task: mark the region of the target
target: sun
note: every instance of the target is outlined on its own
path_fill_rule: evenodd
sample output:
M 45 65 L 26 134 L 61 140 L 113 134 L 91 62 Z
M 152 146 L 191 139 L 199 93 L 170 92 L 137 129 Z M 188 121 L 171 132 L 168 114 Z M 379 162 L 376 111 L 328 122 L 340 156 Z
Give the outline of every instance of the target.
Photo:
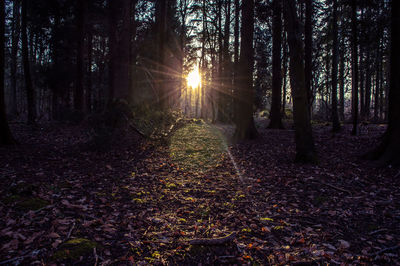
M 201 79 L 200 74 L 198 68 L 194 69 L 196 70 L 193 70 L 188 74 L 187 79 L 187 83 L 188 87 L 192 87 L 193 90 L 201 85 Z

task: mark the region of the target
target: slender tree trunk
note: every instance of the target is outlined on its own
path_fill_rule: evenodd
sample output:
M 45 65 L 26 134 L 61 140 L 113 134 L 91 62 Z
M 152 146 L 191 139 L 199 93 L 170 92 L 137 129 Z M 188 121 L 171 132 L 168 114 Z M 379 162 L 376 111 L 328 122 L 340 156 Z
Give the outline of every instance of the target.
M 283 49 L 283 91 L 282 104 L 282 108 L 281 112 L 282 114 L 282 118 L 286 118 L 286 110 L 287 86 L 287 82 L 288 62 L 288 53 L 287 42 L 287 38 L 285 37 L 284 42 Z M 287 34 L 284 32 L 283 31 L 284 37 Z
M 86 107 L 89 114 L 92 110 L 92 98 L 93 94 L 92 89 L 92 65 L 93 45 L 93 35 L 91 31 L 91 29 L 89 29 L 87 37 L 87 73 L 86 82 L 87 80 L 86 89 Z
M 272 101 L 270 115 L 270 122 L 268 128 L 274 128 L 283 129 L 281 111 L 281 103 L 282 77 L 281 70 L 282 72 L 281 63 L 282 37 L 282 0 L 273 0 L 272 4 L 273 6 L 273 44 L 272 67 Z
M 137 29 L 136 18 L 136 8 L 137 0 L 131 0 L 130 13 L 130 28 L 129 59 L 129 90 L 133 96 L 134 94 L 135 96 L 136 85 L 134 80 L 134 76 L 136 64 L 136 49 L 135 45 Z
M 305 12 L 304 39 L 305 44 L 304 48 L 305 58 L 304 56 L 305 63 L 304 61 L 305 71 L 305 84 L 307 92 L 308 102 L 311 116 L 312 112 L 313 97 L 312 82 L 312 71 L 313 49 L 312 36 L 313 30 L 312 32 L 313 26 L 312 20 L 313 14 L 313 0 L 305 0 L 305 6 L 306 4 Z
M 115 77 L 117 69 L 117 12 L 118 8 L 115 0 L 108 0 L 108 18 L 109 26 L 108 24 L 109 30 L 109 77 L 108 100 L 109 105 L 114 99 L 115 95 Z
M 28 124 L 32 125 L 35 124 L 36 114 L 36 106 L 35 93 L 33 87 L 31 76 L 30 68 L 29 53 L 27 33 L 27 4 L 28 0 L 22 0 L 22 29 L 21 27 L 22 33 L 22 50 L 24 71 L 25 85 L 27 94 L 28 116 Z
M 308 96 L 306 84 L 304 60 L 304 53 L 301 32 L 300 23 L 297 17 L 295 0 L 286 0 L 284 10 L 287 34 L 288 34 L 288 39 L 290 58 L 290 77 L 292 89 L 295 133 L 296 151 L 296 161 L 301 162 L 316 162 L 317 158 L 314 146 L 310 117 L 310 113 L 308 101 Z
M 232 83 L 231 76 L 231 67 L 230 69 L 231 60 L 229 52 L 230 30 L 231 21 L 230 23 L 231 11 L 231 0 L 226 0 L 225 5 L 225 17 L 223 45 L 223 79 L 222 81 L 223 85 L 223 89 L 222 107 L 225 113 L 224 120 L 228 122 L 231 117 L 231 113 L 229 109 L 229 101 L 231 94 Z
M 338 33 L 338 13 L 337 0 L 333 0 L 333 40 L 332 63 L 332 98 L 331 96 L 332 104 L 332 129 L 335 133 L 340 130 L 340 125 L 338 113 L 337 89 L 338 82 L 337 78 L 338 74 L 338 58 L 339 54 Z
M 78 34 L 77 43 L 77 50 L 76 63 L 77 61 L 76 70 L 76 79 L 74 101 L 74 109 L 78 111 L 82 112 L 84 107 L 84 89 L 83 85 L 84 75 L 84 50 L 85 28 L 85 21 L 87 0 L 76 0 L 77 9 L 76 24 L 76 29 Z
M 7 120 L 6 115 L 6 110 L 4 92 L 4 78 L 5 74 L 4 70 L 5 62 L 5 8 L 5 1 L 0 1 L 0 145 L 7 145 L 14 144 L 15 142 L 11 134 Z
M 235 116 L 236 130 L 234 136 L 235 140 L 253 139 L 257 137 L 258 134 L 254 123 L 253 110 L 254 99 L 253 76 L 254 55 L 253 44 L 254 20 L 254 0 L 243 0 L 242 5 L 242 18 L 240 60 L 238 83 L 237 97 L 239 104 L 235 108 Z
M 365 106 L 364 119 L 366 119 L 368 120 L 370 116 L 371 100 L 371 94 L 372 80 L 371 65 L 370 67 L 371 60 L 370 55 L 370 51 L 368 48 L 366 56 L 366 66 L 365 64 L 366 70 L 366 74 L 365 93 Z
M 13 0 L 13 15 L 12 30 L 12 34 L 11 65 L 10 72 L 11 76 L 11 92 L 10 113 L 15 116 L 18 112 L 17 103 L 17 78 L 18 56 L 19 45 L 20 29 L 20 0 Z
M 218 57 L 219 55 L 218 64 L 218 77 L 217 100 L 217 119 L 220 123 L 221 122 L 225 121 L 224 99 L 223 68 L 224 61 L 223 60 L 223 53 L 224 49 L 223 48 L 222 15 L 222 6 L 223 0 L 217 0 L 217 9 L 218 31 Z
M 164 50 L 165 45 L 167 26 L 167 20 L 168 0 L 156 0 L 156 15 L 157 37 L 157 55 L 156 76 L 157 78 L 156 83 L 158 91 L 158 96 L 159 104 L 160 108 L 165 109 L 167 106 L 168 99 L 167 98 L 168 96 L 166 92 L 165 79 L 165 75 L 163 74 L 166 70 L 165 65 L 165 48 Z
M 351 17 L 352 25 L 352 112 L 353 128 L 351 134 L 353 135 L 357 135 L 358 119 L 358 102 L 359 100 L 358 93 L 358 42 L 357 37 L 358 33 L 357 28 L 357 0 L 352 0 L 351 5 L 352 3 L 352 13 Z
M 343 121 L 345 120 L 345 47 L 344 38 L 342 35 L 340 54 L 339 73 L 339 92 L 340 96 L 339 107 L 339 112 L 340 120 Z

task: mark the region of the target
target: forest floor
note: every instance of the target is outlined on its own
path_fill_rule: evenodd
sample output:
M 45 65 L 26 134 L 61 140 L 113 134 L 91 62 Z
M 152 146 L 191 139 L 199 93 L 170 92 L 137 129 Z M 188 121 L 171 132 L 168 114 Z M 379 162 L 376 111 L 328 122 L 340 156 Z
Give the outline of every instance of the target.
M 329 126 L 314 124 L 315 141 L 319 156 L 319 165 L 305 165 L 292 163 L 295 151 L 293 130 L 265 130 L 266 121 L 257 121 L 261 133 L 259 139 L 230 146 L 224 137 L 233 129 L 223 125 L 212 126 L 199 122 L 190 123 L 176 131 L 168 141 L 161 143 L 142 141 L 127 145 L 115 145 L 109 150 L 100 152 L 87 149 L 88 135 L 84 127 L 58 124 L 42 124 L 33 131 L 25 125 L 13 125 L 12 129 L 20 145 L 13 147 L 0 148 L 0 265 L 25 264 L 123 265 L 168 264 L 206 265 L 213 264 L 269 264 L 273 265 L 364 264 L 400 264 L 400 171 L 387 167 L 379 167 L 359 157 L 378 144 L 386 126 L 364 125 L 359 136 L 350 136 L 350 129 L 346 126 L 339 134 L 331 134 Z M 216 238 L 229 236 L 223 245 L 212 245 Z M 209 239 L 200 245 L 190 241 L 205 238 Z

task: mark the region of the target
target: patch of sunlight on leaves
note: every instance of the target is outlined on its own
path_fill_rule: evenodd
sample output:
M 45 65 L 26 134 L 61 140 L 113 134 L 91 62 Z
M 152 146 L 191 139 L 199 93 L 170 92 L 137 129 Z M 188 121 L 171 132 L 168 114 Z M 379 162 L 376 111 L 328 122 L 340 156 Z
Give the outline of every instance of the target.
M 57 261 L 68 260 L 75 260 L 81 257 L 82 256 L 90 254 L 93 252 L 93 248 L 98 247 L 100 246 L 95 242 L 82 238 L 76 238 L 78 239 L 73 239 L 69 240 L 60 246 L 59 250 L 55 252 L 52 258 L 52 259 Z
M 283 230 L 284 228 L 284 226 L 274 226 L 273 229 L 276 230 Z
M 178 221 L 178 222 L 183 223 L 187 223 L 187 220 L 183 218 L 179 218 Z
M 138 198 L 134 198 L 133 201 L 138 204 L 144 204 L 146 201 L 143 199 Z
M 250 233 L 253 231 L 249 228 L 243 228 L 241 231 L 244 233 Z
M 274 219 L 266 217 L 260 218 L 261 221 L 269 221 L 273 222 L 274 220 Z
M 223 159 L 223 155 L 226 150 L 226 141 L 222 134 L 219 130 L 204 123 L 200 123 L 198 124 L 190 124 L 176 131 L 172 137 L 170 143 L 170 156 L 173 162 L 180 168 L 184 170 L 192 170 L 200 171 L 209 169 L 217 166 L 218 163 Z

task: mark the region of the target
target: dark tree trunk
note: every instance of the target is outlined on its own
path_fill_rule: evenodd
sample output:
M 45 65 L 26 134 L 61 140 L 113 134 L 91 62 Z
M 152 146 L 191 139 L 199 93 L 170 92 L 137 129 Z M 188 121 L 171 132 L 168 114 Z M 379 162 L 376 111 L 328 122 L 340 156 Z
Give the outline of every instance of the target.
M 28 124 L 32 125 L 35 124 L 36 114 L 36 108 L 35 95 L 32 82 L 30 68 L 29 53 L 27 33 L 27 6 L 28 0 L 22 0 L 22 23 L 21 27 L 22 35 L 22 49 L 23 61 L 24 75 L 26 91 L 27 95 L 28 115 Z
M 117 69 L 117 20 L 118 22 L 117 15 L 118 8 L 116 0 L 108 0 L 108 18 L 109 26 L 108 24 L 109 30 L 109 76 L 108 101 L 109 105 L 113 100 L 115 95 L 115 77 Z
M 167 98 L 168 96 L 166 92 L 165 79 L 164 71 L 166 70 L 165 65 L 165 44 L 167 29 L 167 20 L 168 0 L 156 0 L 156 25 L 157 33 L 156 31 L 157 37 L 157 49 L 156 77 L 156 85 L 158 92 L 158 100 L 160 108 L 165 109 L 167 106 L 168 99 Z
M 129 72 L 130 68 L 129 64 L 130 60 L 129 56 L 130 54 L 131 28 L 130 24 L 131 22 L 131 0 L 120 0 L 122 12 L 121 11 L 122 20 L 122 24 L 121 29 L 118 35 L 119 42 L 117 42 L 117 46 L 118 56 L 117 54 L 119 68 L 118 66 L 118 70 L 114 75 L 116 78 L 115 83 L 114 98 L 128 102 L 130 102 L 131 98 L 130 90 L 129 85 Z
M 351 17 L 352 27 L 352 42 L 351 40 L 352 46 L 352 116 L 353 128 L 351 132 L 352 135 L 357 135 L 358 119 L 358 103 L 359 99 L 358 94 L 358 76 L 359 78 L 358 71 L 358 41 L 357 34 L 358 36 L 357 27 L 357 0 L 352 0 L 351 5 L 352 3 L 352 13 Z
M 339 107 L 339 112 L 340 120 L 343 121 L 345 120 L 345 111 L 344 113 L 345 107 L 345 49 L 344 36 L 342 36 L 340 54 L 339 73 L 339 92 L 340 96 Z
M 400 165 L 400 104 L 399 106 L 400 98 L 400 50 L 396 48 L 400 46 L 400 2 L 398 1 L 392 0 L 391 37 L 391 51 L 390 60 L 391 64 L 390 69 L 390 80 L 389 103 L 388 123 L 388 127 L 381 144 L 373 153 L 375 159 L 379 159 L 382 163 L 389 164 Z
M 224 64 L 223 65 L 223 78 L 222 82 L 223 86 L 222 92 L 223 91 L 222 107 L 225 113 L 224 117 L 224 121 L 229 121 L 232 116 L 229 107 L 229 99 L 231 98 L 232 94 L 231 95 L 232 90 L 231 69 L 231 60 L 229 52 L 230 30 L 231 21 L 230 23 L 231 11 L 231 0 L 226 0 L 225 5 L 225 17 L 224 32 L 223 55 Z
M 76 79 L 74 101 L 74 109 L 78 111 L 83 111 L 84 103 L 84 89 L 83 85 L 84 73 L 84 50 L 85 28 L 85 21 L 87 0 L 77 0 L 76 3 L 77 7 L 76 26 L 77 36 L 77 40 L 76 75 Z
M 310 162 L 316 162 L 317 158 L 314 146 L 308 101 L 308 96 L 306 88 L 305 70 L 304 63 L 304 53 L 301 32 L 300 23 L 297 17 L 295 0 L 286 0 L 284 10 L 287 34 L 288 34 L 288 39 L 290 59 L 290 77 L 293 99 L 293 110 L 295 131 L 296 153 L 296 161 L 309 163 Z
M 332 63 L 332 98 L 331 96 L 332 104 L 332 129 L 335 133 L 340 130 L 340 125 L 338 113 L 337 89 L 338 81 L 338 58 L 339 54 L 338 33 L 338 16 L 337 12 L 338 12 L 337 0 L 333 0 L 333 40 Z
M 218 63 L 218 74 L 217 97 L 217 121 L 221 122 L 225 121 L 224 104 L 224 100 L 223 77 L 223 53 L 224 49 L 223 48 L 222 15 L 222 6 L 223 0 L 217 0 L 217 9 L 218 31 L 218 58 L 219 56 Z
M 12 34 L 12 38 L 11 61 L 11 66 L 10 70 L 11 78 L 11 92 L 10 113 L 15 116 L 18 112 L 17 103 L 17 77 L 18 55 L 19 46 L 20 28 L 20 0 L 14 0 L 13 5 L 13 11 Z
M 15 142 L 11 134 L 7 120 L 6 115 L 5 101 L 4 92 L 4 78 L 5 74 L 4 70 L 5 62 L 5 8 L 5 1 L 0 1 L 0 145 L 5 145 L 14 144 Z
M 368 120 L 370 116 L 371 100 L 371 94 L 372 80 L 371 65 L 370 67 L 371 60 L 370 55 L 370 51 L 368 48 L 366 56 L 366 66 L 365 64 L 366 70 L 366 74 L 365 93 L 365 102 L 364 119 L 366 119 Z
M 283 32 L 285 39 L 284 37 L 283 54 L 283 91 L 282 104 L 282 108 L 281 112 L 282 114 L 282 118 L 286 118 L 286 111 L 287 85 L 287 81 L 288 61 L 288 51 L 286 34 L 287 33 Z
M 254 0 L 243 0 L 242 5 L 242 18 L 240 54 L 239 74 L 237 79 L 238 83 L 237 97 L 238 103 L 235 107 L 235 116 L 236 130 L 234 136 L 235 140 L 253 139 L 257 137 L 258 134 L 254 123 L 253 110 L 254 95 L 253 80 L 254 53 L 253 46 L 254 18 Z
M 312 29 L 313 25 L 312 21 L 313 13 L 313 0 L 305 0 L 306 10 L 305 8 L 305 12 L 304 39 L 304 56 L 305 63 L 304 61 L 305 73 L 305 85 L 307 92 L 308 101 L 310 112 L 310 116 L 311 114 L 312 106 L 313 102 L 312 79 L 312 62 L 313 58 L 312 37 Z
M 132 95 L 134 95 L 135 87 L 136 87 L 134 79 L 135 68 L 136 64 L 136 48 L 134 44 L 136 39 L 136 35 L 137 29 L 135 14 L 136 14 L 136 6 L 137 0 L 131 0 L 130 14 L 131 18 L 130 27 L 130 41 L 129 45 L 130 45 L 129 49 L 130 53 L 129 56 L 129 91 L 130 91 Z
M 272 101 L 270 115 L 270 122 L 268 128 L 273 128 L 282 129 L 281 105 L 282 75 L 281 61 L 282 39 L 282 0 L 273 0 L 273 26 L 272 24 L 273 32 L 273 44 L 272 67 Z
M 93 35 L 91 31 L 91 29 L 89 29 L 87 37 L 87 73 L 86 82 L 87 80 L 86 89 L 86 107 L 89 114 L 92 110 L 92 83 L 92 65 L 93 45 Z

